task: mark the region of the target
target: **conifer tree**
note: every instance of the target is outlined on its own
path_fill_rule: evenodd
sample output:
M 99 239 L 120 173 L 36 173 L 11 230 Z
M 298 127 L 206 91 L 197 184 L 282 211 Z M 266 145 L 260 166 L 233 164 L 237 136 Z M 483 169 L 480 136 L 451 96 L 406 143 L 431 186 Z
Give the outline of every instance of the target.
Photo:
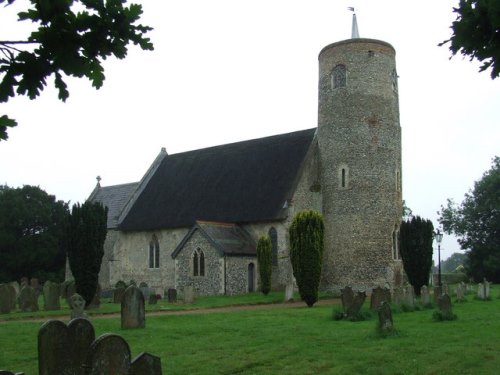
M 67 251 L 69 265 L 75 281 L 76 288 L 76 292 L 82 296 L 86 302 L 86 307 L 90 304 L 96 292 L 98 283 L 98 277 L 102 260 L 104 253 L 104 243 L 107 231 L 107 215 L 108 209 L 103 207 L 101 203 L 88 201 L 81 205 L 77 204 L 73 205 L 71 213 L 68 220 L 67 233 L 68 238 Z
M 400 230 L 400 251 L 403 262 L 404 269 L 409 281 L 413 286 L 417 295 L 420 295 L 420 290 L 422 286 L 428 284 L 432 263 L 434 227 L 431 221 L 417 216 L 402 222 Z
M 271 288 L 272 264 L 272 244 L 270 238 L 267 236 L 263 236 L 259 238 L 257 245 L 257 257 L 259 269 L 261 288 L 263 294 L 266 295 L 268 294 Z
M 321 273 L 324 242 L 323 238 L 324 232 L 324 224 L 322 216 L 317 212 L 309 210 L 305 210 L 297 213 L 293 219 L 289 229 L 290 239 L 290 254 L 293 271 L 299 290 L 301 298 L 311 308 L 318 299 L 318 293 Z

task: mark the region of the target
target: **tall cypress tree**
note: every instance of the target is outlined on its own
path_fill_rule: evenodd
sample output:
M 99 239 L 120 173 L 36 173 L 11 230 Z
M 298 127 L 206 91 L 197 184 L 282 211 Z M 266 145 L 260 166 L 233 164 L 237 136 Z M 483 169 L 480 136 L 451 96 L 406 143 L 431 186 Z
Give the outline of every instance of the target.
M 263 236 L 259 238 L 257 245 L 257 254 L 262 294 L 267 295 L 271 288 L 272 266 L 272 246 L 271 239 L 267 236 Z
M 317 212 L 309 210 L 305 210 L 297 213 L 293 219 L 289 229 L 290 239 L 290 254 L 293 271 L 298 286 L 301 299 L 305 301 L 308 306 L 311 308 L 318 299 L 318 293 L 321 273 L 324 242 L 323 238 L 324 230 L 324 224 L 322 216 Z
M 428 283 L 432 263 L 434 227 L 431 221 L 417 216 L 402 222 L 400 230 L 400 250 L 403 262 L 403 266 L 409 281 L 413 286 L 417 295 L 420 295 L 420 290 L 423 285 L 427 285 Z
M 101 203 L 88 201 L 81 205 L 77 204 L 73 205 L 71 213 L 68 220 L 67 235 L 68 240 L 67 249 L 68 260 L 71 271 L 75 280 L 76 290 L 85 300 L 87 306 L 90 304 L 96 292 L 98 283 L 98 276 L 104 252 L 104 243 L 107 231 L 107 215 L 108 209 L 103 207 Z

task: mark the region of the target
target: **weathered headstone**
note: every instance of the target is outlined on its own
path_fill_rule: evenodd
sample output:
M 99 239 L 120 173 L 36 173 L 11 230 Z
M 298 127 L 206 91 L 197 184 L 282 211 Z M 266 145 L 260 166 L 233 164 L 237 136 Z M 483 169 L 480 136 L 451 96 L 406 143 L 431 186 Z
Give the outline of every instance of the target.
M 438 303 L 438 301 L 442 294 L 442 288 L 438 285 L 433 288 L 433 294 L 434 304 L 437 305 Z
M 451 317 L 453 316 L 452 309 L 452 305 L 451 300 L 448 294 L 443 294 L 438 300 L 438 307 L 444 317 Z
M 341 291 L 341 300 L 343 307 L 344 314 L 346 312 L 348 308 L 352 305 L 354 298 L 354 293 L 351 287 L 349 286 L 345 286 Z
M 184 304 L 192 304 L 194 301 L 194 287 L 191 285 L 187 285 L 189 286 L 184 286 L 183 291 Z
M 380 331 L 386 333 L 392 332 L 394 328 L 393 325 L 392 312 L 389 303 L 385 301 L 383 301 L 378 309 L 378 326 Z
M 0 370 L 0 375 L 23 375 L 25 374 L 21 372 L 15 373 L 8 371 L 4 370 Z
M 21 290 L 19 298 L 19 307 L 21 311 L 26 312 L 33 312 L 39 310 L 38 303 L 38 296 L 34 288 L 26 284 Z
M 111 288 L 105 288 L 107 289 L 103 289 L 101 293 L 101 298 L 105 298 L 108 299 L 113 298 L 113 296 L 114 290 Z
M 358 291 L 354 296 L 354 297 L 350 306 L 348 306 L 346 311 L 345 312 L 345 317 L 348 319 L 354 319 L 358 316 L 366 298 L 366 293 L 364 292 Z
M 372 290 L 370 302 L 370 309 L 372 310 L 376 310 L 381 306 L 382 302 L 390 302 L 390 298 L 387 293 L 388 289 L 377 287 Z M 390 296 L 390 292 L 389 295 Z
M 72 308 L 71 302 L 71 298 L 75 293 L 76 295 L 76 285 L 74 281 L 75 280 L 71 280 L 63 283 L 65 284 L 64 291 L 64 298 L 65 298 L 69 308 Z
M 400 307 L 404 302 L 404 294 L 403 287 L 399 287 L 394 289 L 393 301 L 396 306 Z
M 20 289 L 22 289 L 22 287 L 30 285 L 29 284 L 29 279 L 26 277 L 22 277 L 20 283 Z
M 62 321 L 52 320 L 47 322 L 40 328 L 38 336 L 39 375 L 51 375 L 55 374 L 68 375 L 84 375 L 84 369 L 83 365 L 86 359 L 90 347 L 95 338 L 95 333 L 92 324 L 87 320 L 83 318 L 72 319 L 67 327 Z
M 84 367 L 85 367 L 87 375 L 103 375 L 107 374 L 120 375 L 130 375 L 130 367 L 131 357 L 129 345 L 122 337 L 114 334 L 104 334 L 94 341 L 90 347 Z
M 167 292 L 167 296 L 168 300 L 169 303 L 173 303 L 177 302 L 177 290 L 173 288 L 169 288 Z
M 43 286 L 44 308 L 46 311 L 55 310 L 60 310 L 60 288 L 59 284 L 50 281 L 46 281 Z
M 87 309 L 95 309 L 100 307 L 100 300 L 102 289 L 99 283 L 98 282 L 96 289 L 96 291 L 93 298 L 92 299 L 91 303 L 87 306 Z
M 483 281 L 484 293 L 484 297 L 485 299 L 489 299 L 490 297 L 490 284 L 485 278 Z
M 121 325 L 122 329 L 135 328 L 145 328 L 145 306 L 144 297 L 140 289 L 133 285 L 130 285 L 125 291 L 122 299 L 121 306 Z
M 87 316 L 84 310 L 85 308 L 85 301 L 82 296 L 76 293 L 70 298 L 71 315 L 71 319 L 80 318 L 86 318 Z
M 20 286 L 18 282 L 17 281 L 13 281 L 7 284 L 11 285 L 15 290 L 16 296 L 16 301 L 19 296 L 20 292 Z
M 293 301 L 294 297 L 294 284 L 292 283 L 287 283 L 285 289 L 285 302 L 289 302 Z
M 132 362 L 130 368 L 130 375 L 162 375 L 161 360 L 159 357 L 143 352 L 138 355 Z
M 113 289 L 113 303 L 121 303 L 123 296 L 125 289 L 126 288 L 120 287 Z
M 153 293 L 154 294 L 150 294 L 148 301 L 149 304 L 152 305 L 157 304 L 157 302 L 159 298 L 159 296 Z
M 483 283 L 479 283 L 478 285 L 477 294 L 477 298 L 483 300 L 486 298 L 485 289 Z
M 152 289 L 146 286 L 144 286 L 139 288 L 141 291 L 143 295 L 145 300 L 147 300 L 152 293 Z
M 39 282 L 38 278 L 31 278 L 30 281 L 30 286 L 34 288 L 34 289 L 38 289 L 40 285 L 39 286 Z
M 424 307 L 425 306 L 430 304 L 430 297 L 428 287 L 424 285 L 424 286 L 421 287 L 420 296 L 421 303 Z
M 7 314 L 11 312 L 12 308 L 12 292 L 13 288 L 7 284 L 0 284 L 0 314 Z
M 457 284 L 457 285 L 455 290 L 458 303 L 459 302 L 463 302 L 465 299 L 465 294 L 463 286 L 461 283 Z
M 404 289 L 403 291 L 404 295 L 404 304 L 410 307 L 414 307 L 415 303 L 415 298 L 414 289 L 412 285 L 407 285 Z

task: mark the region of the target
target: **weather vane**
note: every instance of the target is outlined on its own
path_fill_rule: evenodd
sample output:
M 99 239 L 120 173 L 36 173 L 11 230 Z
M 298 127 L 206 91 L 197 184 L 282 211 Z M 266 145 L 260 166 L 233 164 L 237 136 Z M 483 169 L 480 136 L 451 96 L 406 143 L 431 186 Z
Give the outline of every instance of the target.
M 353 12 L 352 29 L 351 37 L 352 39 L 357 38 L 359 38 L 359 30 L 358 28 L 356 16 L 355 9 L 354 7 L 348 7 L 348 10 L 352 12 Z

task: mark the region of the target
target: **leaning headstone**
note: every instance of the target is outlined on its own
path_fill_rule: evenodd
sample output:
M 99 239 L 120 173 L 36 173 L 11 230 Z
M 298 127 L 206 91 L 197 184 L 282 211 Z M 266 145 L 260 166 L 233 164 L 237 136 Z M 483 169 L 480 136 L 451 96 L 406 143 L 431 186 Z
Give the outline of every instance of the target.
M 113 303 L 121 303 L 123 296 L 125 289 L 126 288 L 120 287 L 113 289 Z
M 76 375 L 84 375 L 84 369 L 82 365 L 85 361 L 90 347 L 95 338 L 95 334 L 93 326 L 88 320 L 81 318 L 71 320 L 67 327 L 62 321 L 53 320 L 46 322 L 40 329 L 38 335 L 38 349 L 39 375 L 67 374 Z
M 80 318 L 86 318 L 87 316 L 84 310 L 85 308 L 85 302 L 84 298 L 80 295 L 76 293 L 70 298 L 71 318 L 71 319 Z
M 350 306 L 348 306 L 346 311 L 345 312 L 345 317 L 348 319 L 356 319 L 363 305 L 366 298 L 366 293 L 364 292 L 358 291 L 354 296 L 354 297 Z
M 0 284 L 0 314 L 7 314 L 11 312 L 12 308 L 12 292 L 11 294 L 12 288 L 7 284 Z
M 428 287 L 424 285 L 423 287 L 422 285 L 420 292 L 420 296 L 421 304 L 424 306 L 426 306 L 430 304 L 430 297 Z
M 44 308 L 46 311 L 55 310 L 60 310 L 60 288 L 59 284 L 50 281 L 46 281 L 43 286 Z
M 177 302 L 177 290 L 173 288 L 169 288 L 167 292 L 167 296 L 168 300 L 169 303 L 173 303 Z
M 122 329 L 135 328 L 145 328 L 145 308 L 144 297 L 140 289 L 133 285 L 130 285 L 125 291 L 121 304 L 121 325 Z
M 388 301 L 387 289 L 381 288 L 382 287 L 377 287 L 372 290 L 370 302 L 370 309 L 372 310 L 376 310 L 381 306 L 382 302 L 390 302 L 390 298 Z
M 448 318 L 448 319 L 453 317 L 451 300 L 448 294 L 443 294 L 438 300 L 438 307 L 443 317 Z
M 345 286 L 341 291 L 341 300 L 343 307 L 344 314 L 346 312 L 348 308 L 352 305 L 354 298 L 354 293 L 351 287 L 349 286 Z
M 285 302 L 290 302 L 294 300 L 294 284 L 292 283 L 287 283 L 285 289 Z
M 129 345 L 122 337 L 114 334 L 104 334 L 94 341 L 90 347 L 84 367 L 85 367 L 87 375 L 103 375 L 107 374 L 122 375 L 130 375 L 130 367 L 131 357 Z
M 184 287 L 183 292 L 184 303 L 187 304 L 192 304 L 194 301 L 194 287 L 190 285 Z
M 392 312 L 389 303 L 385 301 L 383 301 L 378 309 L 378 327 L 381 332 L 386 333 L 392 332 L 394 328 L 393 325 Z
M 143 352 L 138 355 L 132 362 L 130 368 L 130 375 L 162 375 L 161 363 L 161 359 L 159 357 Z
M 19 307 L 21 311 L 26 312 L 33 312 L 39 310 L 38 303 L 38 296 L 34 288 L 26 284 L 21 290 L 19 298 Z

